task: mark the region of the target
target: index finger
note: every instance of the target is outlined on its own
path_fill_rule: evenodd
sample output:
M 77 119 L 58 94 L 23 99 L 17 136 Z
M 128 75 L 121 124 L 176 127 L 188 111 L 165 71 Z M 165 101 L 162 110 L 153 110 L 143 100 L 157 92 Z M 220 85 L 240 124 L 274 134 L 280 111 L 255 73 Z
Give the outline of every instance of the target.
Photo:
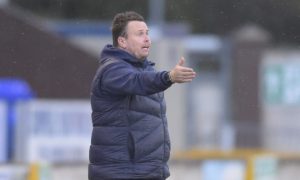
M 195 71 L 191 68 L 186 67 L 182 67 L 181 70 L 183 72 L 193 72 Z

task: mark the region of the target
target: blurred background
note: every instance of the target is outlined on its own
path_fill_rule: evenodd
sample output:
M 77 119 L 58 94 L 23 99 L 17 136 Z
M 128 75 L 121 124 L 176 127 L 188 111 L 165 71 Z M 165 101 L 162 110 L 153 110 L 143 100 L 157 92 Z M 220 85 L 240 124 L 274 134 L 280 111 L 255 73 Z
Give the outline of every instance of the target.
M 119 12 L 133 10 L 143 15 L 149 25 L 152 44 L 150 59 L 156 63 L 158 70 L 169 70 L 176 64 L 181 56 L 185 57 L 188 66 L 192 66 L 197 73 L 196 79 L 190 84 L 176 84 L 165 92 L 167 103 L 167 111 L 172 147 L 172 154 L 170 162 L 171 175 L 170 180 L 284 180 L 297 179 L 300 175 L 300 34 L 300 0 L 226 0 L 98 0 L 0 0 L 0 169 L 0 180 L 78 180 L 87 179 L 88 153 L 92 126 L 90 115 L 89 91 L 91 82 L 98 65 L 97 60 L 104 45 L 112 42 L 110 29 L 112 17 Z

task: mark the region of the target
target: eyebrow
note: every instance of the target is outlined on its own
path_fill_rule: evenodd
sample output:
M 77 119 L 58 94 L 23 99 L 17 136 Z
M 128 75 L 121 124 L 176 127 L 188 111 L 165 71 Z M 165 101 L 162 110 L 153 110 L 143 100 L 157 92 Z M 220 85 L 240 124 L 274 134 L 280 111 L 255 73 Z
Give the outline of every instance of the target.
M 137 31 L 144 31 L 144 29 L 140 29 Z M 150 29 L 146 29 L 147 33 L 149 30 Z

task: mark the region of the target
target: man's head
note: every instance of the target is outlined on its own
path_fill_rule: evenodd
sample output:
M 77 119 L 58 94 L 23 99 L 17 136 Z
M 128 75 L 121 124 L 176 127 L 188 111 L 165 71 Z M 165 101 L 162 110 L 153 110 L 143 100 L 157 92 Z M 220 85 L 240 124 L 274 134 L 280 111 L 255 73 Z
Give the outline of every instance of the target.
M 142 60 L 146 58 L 149 54 L 151 43 L 148 33 L 149 30 L 142 16 L 135 12 L 129 11 L 131 12 L 126 12 L 117 14 L 114 18 L 112 23 L 112 27 L 113 45 L 122 49 L 130 53 L 136 57 L 137 58 Z

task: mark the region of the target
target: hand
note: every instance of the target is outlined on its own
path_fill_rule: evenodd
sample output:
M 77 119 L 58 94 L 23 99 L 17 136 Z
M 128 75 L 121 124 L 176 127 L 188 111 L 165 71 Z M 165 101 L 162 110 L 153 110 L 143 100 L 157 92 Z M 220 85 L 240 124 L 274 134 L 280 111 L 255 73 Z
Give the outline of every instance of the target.
M 170 77 L 172 82 L 175 83 L 181 83 L 190 82 L 195 78 L 196 74 L 192 68 L 185 67 L 183 66 L 185 62 L 185 61 L 184 57 L 181 57 L 178 63 L 170 72 Z

